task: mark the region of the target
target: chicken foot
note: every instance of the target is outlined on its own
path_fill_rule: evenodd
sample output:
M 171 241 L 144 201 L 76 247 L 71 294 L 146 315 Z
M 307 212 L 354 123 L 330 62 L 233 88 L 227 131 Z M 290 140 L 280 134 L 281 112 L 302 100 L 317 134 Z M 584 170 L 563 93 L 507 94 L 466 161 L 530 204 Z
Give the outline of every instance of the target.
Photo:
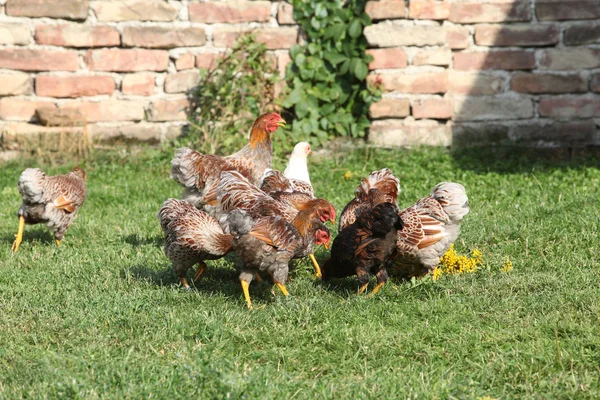
M 25 220 L 23 216 L 20 216 L 19 219 L 18 231 L 16 235 L 15 236 L 15 240 L 11 248 L 11 250 L 13 253 L 17 251 L 22 241 L 23 235 L 24 230 Z
M 310 253 L 309 256 L 314 266 L 315 270 L 315 275 L 320 279 L 322 278 L 322 274 L 321 269 L 314 255 L 314 254 Z
M 244 295 L 247 305 L 248 309 L 253 309 L 252 304 L 249 293 L 249 282 L 245 280 L 241 279 L 240 280 L 240 281 Z

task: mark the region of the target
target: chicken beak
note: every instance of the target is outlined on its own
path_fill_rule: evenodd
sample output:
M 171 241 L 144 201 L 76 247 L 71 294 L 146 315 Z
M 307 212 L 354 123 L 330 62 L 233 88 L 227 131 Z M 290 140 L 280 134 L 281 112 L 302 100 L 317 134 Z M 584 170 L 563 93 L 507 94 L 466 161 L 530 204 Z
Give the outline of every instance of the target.
M 282 127 L 286 125 L 286 121 L 282 119 L 281 120 L 277 122 L 277 125 L 278 127 Z

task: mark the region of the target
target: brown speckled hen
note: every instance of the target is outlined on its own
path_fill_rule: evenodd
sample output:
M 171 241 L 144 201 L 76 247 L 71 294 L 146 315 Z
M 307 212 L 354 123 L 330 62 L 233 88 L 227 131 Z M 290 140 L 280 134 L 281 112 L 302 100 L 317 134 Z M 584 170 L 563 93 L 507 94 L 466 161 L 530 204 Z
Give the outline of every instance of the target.
M 179 278 L 181 283 L 188 290 L 189 286 L 186 277 L 188 269 L 197 264 L 199 265 L 193 280 L 199 280 L 206 269 L 205 260 L 212 260 L 219 259 L 232 250 L 232 236 L 225 233 L 215 218 L 203 211 L 197 209 L 192 205 L 184 200 L 168 199 L 163 204 L 157 215 L 165 236 L 164 252 L 173 264 L 173 270 Z
M 172 167 L 170 176 L 184 187 L 182 198 L 195 206 L 204 210 L 214 216 L 216 212 L 217 196 L 217 188 L 222 171 L 237 171 L 254 184 L 258 184 L 261 176 L 267 168 L 271 168 L 272 162 L 272 149 L 271 134 L 286 123 L 279 114 L 272 112 L 260 116 L 254 123 L 250 133 L 249 143 L 239 151 L 229 156 L 223 157 L 215 155 L 206 155 L 188 148 L 181 148 L 177 150 L 174 158 L 171 163 Z
M 461 219 L 469 213 L 469 204 L 465 189 L 461 184 L 449 182 L 442 182 L 433 188 L 430 195 L 417 201 L 414 205 L 401 211 L 400 215 L 405 225 L 403 230 L 398 232 L 397 239 L 397 248 L 395 254 L 389 261 L 388 269 L 392 275 L 406 279 L 423 276 L 435 268 L 439 263 L 440 259 L 459 236 Z
M 86 197 L 86 174 L 84 170 L 78 167 L 64 175 L 48 176 L 39 168 L 28 168 L 21 174 L 18 184 L 18 189 L 22 199 L 22 204 L 18 212 L 19 220 L 18 234 L 11 248 L 13 252 L 17 251 L 22 241 L 25 224 L 32 224 L 45 223 L 49 229 L 53 231 L 56 244 L 59 245 L 84 201 Z

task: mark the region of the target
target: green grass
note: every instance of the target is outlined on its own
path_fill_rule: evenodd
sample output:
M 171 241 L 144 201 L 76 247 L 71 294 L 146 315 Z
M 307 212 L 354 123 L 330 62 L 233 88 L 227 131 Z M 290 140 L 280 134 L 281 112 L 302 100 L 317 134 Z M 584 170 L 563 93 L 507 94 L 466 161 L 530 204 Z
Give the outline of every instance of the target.
M 495 159 L 486 154 L 454 155 L 438 148 L 408 151 L 364 150 L 312 162 L 311 175 L 318 194 L 333 201 L 340 212 L 361 176 L 388 165 L 401 179 L 400 205 L 406 206 L 427 193 L 438 181 L 451 180 L 465 184 L 472 205 L 455 248 L 463 254 L 475 248 L 482 249 L 487 267 L 473 274 L 443 277 L 439 281 L 391 282 L 374 298 L 357 297 L 355 278 L 325 283 L 313 280 L 309 263 L 300 262 L 288 286 L 291 296 L 273 295 L 267 282 L 250 286 L 256 309 L 247 311 L 231 259 L 213 262 L 196 288 L 188 292 L 181 289 L 162 250 L 162 236 L 155 215 L 163 200 L 180 195 L 180 188 L 168 178 L 170 152 L 147 151 L 138 156 L 103 158 L 87 165 L 89 197 L 59 249 L 43 226 L 26 227 L 24 240 L 16 256 L 10 254 L 20 200 L 15 184 L 25 163 L 3 165 L 0 177 L 0 398 L 274 398 L 281 399 L 346 398 L 501 398 L 600 398 L 600 279 L 598 265 L 600 170 L 593 160 L 553 164 L 511 154 Z M 514 271 L 505 274 L 499 270 L 507 255 L 514 263 Z M 69 166 L 47 168 L 49 173 L 63 173 Z M 344 172 L 351 171 L 352 179 L 344 180 Z

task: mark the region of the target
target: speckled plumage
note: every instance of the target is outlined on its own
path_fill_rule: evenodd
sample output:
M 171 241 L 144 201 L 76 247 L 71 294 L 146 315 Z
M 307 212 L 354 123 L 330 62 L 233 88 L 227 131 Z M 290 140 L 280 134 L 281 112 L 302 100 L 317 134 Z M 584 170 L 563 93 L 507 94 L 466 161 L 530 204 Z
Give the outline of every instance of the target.
M 313 188 L 310 184 L 302 181 L 290 179 L 284 176 L 280 171 L 268 169 L 261 178 L 260 186 L 261 190 L 278 200 L 283 200 L 289 202 L 296 208 L 301 208 L 301 205 L 311 200 L 315 199 Z

